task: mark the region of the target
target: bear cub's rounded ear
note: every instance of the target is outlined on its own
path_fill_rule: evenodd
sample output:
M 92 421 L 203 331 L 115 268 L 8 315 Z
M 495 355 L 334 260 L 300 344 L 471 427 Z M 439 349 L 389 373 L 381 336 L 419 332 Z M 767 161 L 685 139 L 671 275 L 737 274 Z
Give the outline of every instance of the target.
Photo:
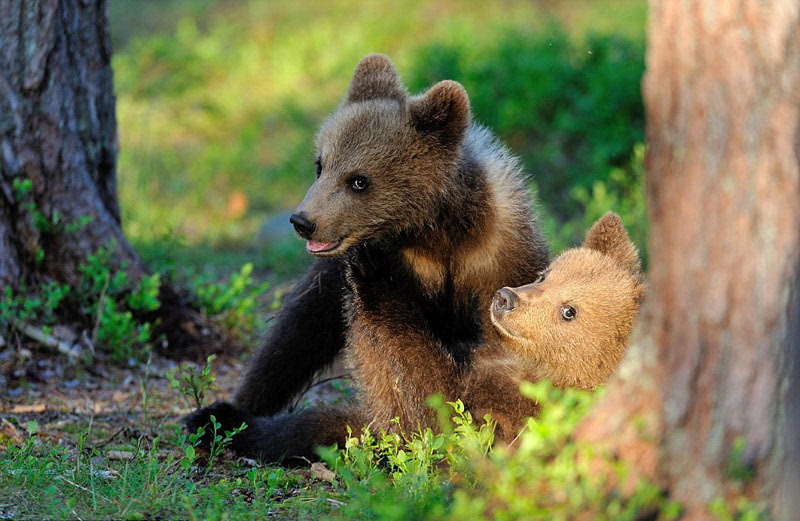
M 443 145 L 458 146 L 462 141 L 470 121 L 470 105 L 467 93 L 463 86 L 456 81 L 446 80 L 436 84 L 421 96 L 413 98 L 407 105 L 412 126 L 420 132 L 435 135 Z
M 370 54 L 360 61 L 355 70 L 345 99 L 345 103 L 354 103 L 374 99 L 395 99 L 402 102 L 408 95 L 400 80 L 399 76 L 394 66 L 389 58 L 382 54 Z
M 614 259 L 627 270 L 637 278 L 642 277 L 641 266 L 636 247 L 630 239 L 620 217 L 615 212 L 608 212 L 596 222 L 587 233 L 584 243 L 584 247 L 598 251 Z

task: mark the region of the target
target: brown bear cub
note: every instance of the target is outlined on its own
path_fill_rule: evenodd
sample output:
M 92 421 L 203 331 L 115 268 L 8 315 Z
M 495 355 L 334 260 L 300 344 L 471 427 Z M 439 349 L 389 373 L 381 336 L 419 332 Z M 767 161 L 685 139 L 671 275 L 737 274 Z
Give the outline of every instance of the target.
M 531 209 L 531 201 L 520 164 L 489 132 L 471 121 L 468 95 L 458 82 L 441 81 L 419 96 L 408 95 L 388 57 L 370 54 L 358 64 L 343 103 L 323 124 L 317 139 L 316 178 L 290 220 L 300 236 L 307 240 L 307 250 L 318 258 L 289 295 L 262 349 L 254 356 L 233 403 L 218 403 L 195 412 L 185 421 L 191 430 L 207 424 L 211 414 L 228 430 L 245 422 L 250 426 L 232 440 L 235 452 L 271 461 L 287 457 L 313 457 L 316 446 L 343 442 L 347 425 L 391 428 L 395 416 L 403 429 L 412 430 L 433 420 L 425 402 L 428 396 L 437 392 L 452 400 L 460 394 L 462 378 L 477 348 L 499 338 L 487 312 L 497 288 L 529 283 L 548 265 L 548 251 Z M 347 408 L 315 408 L 293 413 L 283 412 L 294 396 L 344 348 L 355 366 L 354 380 L 360 391 L 359 403 Z
M 636 249 L 618 216 L 610 211 L 595 223 L 587 233 L 583 246 L 565 252 L 555 259 L 534 283 L 516 288 L 502 288 L 496 294 L 490 312 L 491 319 L 502 340 L 498 345 L 475 352 L 472 370 L 466 373 L 463 399 L 478 418 L 489 411 L 498 424 L 500 434 L 507 439 L 519 432 L 526 418 L 536 415 L 536 404 L 520 395 L 519 384 L 523 381 L 551 380 L 555 386 L 593 389 L 607 380 L 619 363 L 636 319 L 644 290 L 643 275 Z

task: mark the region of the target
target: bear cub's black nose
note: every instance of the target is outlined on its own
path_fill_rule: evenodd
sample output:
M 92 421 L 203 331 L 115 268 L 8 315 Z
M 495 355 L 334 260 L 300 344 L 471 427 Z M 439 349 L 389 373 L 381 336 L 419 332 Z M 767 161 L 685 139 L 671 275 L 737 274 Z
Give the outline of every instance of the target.
M 290 223 L 292 223 L 297 233 L 304 239 L 310 239 L 315 230 L 316 225 L 307 218 L 303 212 L 294 214 L 290 217 Z
M 494 303 L 497 308 L 506 312 L 511 311 L 516 307 L 518 298 L 516 293 L 509 288 L 503 287 L 496 292 L 494 296 Z

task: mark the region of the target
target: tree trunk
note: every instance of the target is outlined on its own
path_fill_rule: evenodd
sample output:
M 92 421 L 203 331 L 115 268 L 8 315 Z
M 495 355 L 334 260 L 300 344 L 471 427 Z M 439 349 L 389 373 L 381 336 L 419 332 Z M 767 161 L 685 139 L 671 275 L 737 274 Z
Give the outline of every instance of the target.
M 800 123 L 800 7 L 795 0 L 693 0 L 682 2 L 651 0 L 648 34 L 647 71 L 643 83 L 647 120 L 647 184 L 650 224 L 649 293 L 636 341 L 616 378 L 580 433 L 591 440 L 607 434 L 635 466 L 651 471 L 688 510 L 690 519 L 709 519 L 708 502 L 741 494 L 767 501 L 776 516 L 781 508 L 780 480 L 786 471 L 787 390 L 789 386 L 789 302 L 796 282 L 800 239 L 800 161 L 797 151 Z M 632 425 L 647 426 L 656 441 L 657 451 L 648 450 Z M 614 434 L 614 428 L 624 429 L 625 435 Z
M 800 497 L 796 491 L 800 491 L 800 277 L 798 277 L 795 288 L 793 305 L 791 313 L 789 339 L 789 347 L 790 357 L 789 362 L 791 374 L 788 395 L 789 399 L 787 419 L 788 427 L 786 434 L 787 451 L 786 460 L 786 473 L 783 480 L 783 487 L 780 493 L 782 498 L 782 513 L 784 519 L 790 519 L 800 511 Z M 800 140 L 798 140 L 798 157 L 800 157 Z
M 6 283 L 13 284 L 33 268 L 37 248 L 42 248 L 44 256 L 39 269 L 59 280 L 75 281 L 77 267 L 87 254 L 110 241 L 116 241 L 117 262 L 127 261 L 134 276 L 143 274 L 143 266 L 122 233 L 116 191 L 115 170 L 117 151 L 115 108 L 110 61 L 111 54 L 104 2 L 45 0 L 38 1 L 0 0 L 0 145 L 2 149 L 1 176 L 4 212 L 0 216 L 0 229 L 8 230 L 2 253 L 4 267 L 0 274 Z M 45 233 L 22 206 L 30 196 L 37 209 L 50 221 L 77 222 L 84 216 L 91 217 L 91 223 L 76 233 Z M 30 179 L 34 185 L 28 197 L 16 195 L 12 184 L 14 179 Z
M 0 0 L 0 286 L 12 285 L 44 275 L 55 280 L 75 285 L 79 277 L 78 267 L 89 253 L 113 243 L 115 266 L 128 270 L 131 280 L 137 280 L 147 271 L 122 232 L 116 182 L 117 135 L 111 64 L 111 53 L 105 0 Z M 189 347 L 186 342 L 207 344 L 213 337 L 189 339 L 199 329 L 192 323 L 202 319 L 189 310 L 176 292 L 165 287 L 162 291 L 162 325 L 175 342 L 172 347 Z M 30 180 L 33 189 L 27 191 L 19 189 L 22 180 Z M 68 225 L 88 220 L 87 224 L 75 230 Z

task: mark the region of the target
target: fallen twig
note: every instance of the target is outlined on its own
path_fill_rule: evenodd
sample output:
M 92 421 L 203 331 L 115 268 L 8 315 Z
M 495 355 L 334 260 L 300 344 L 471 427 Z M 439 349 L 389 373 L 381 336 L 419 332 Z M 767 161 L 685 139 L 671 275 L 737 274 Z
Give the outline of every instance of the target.
M 103 442 L 95 446 L 94 448 L 98 448 L 97 449 L 105 447 L 107 445 L 116 438 L 116 437 L 127 429 L 127 426 L 125 426 L 116 431 L 112 436 Z
M 58 352 L 66 355 L 72 359 L 80 358 L 82 351 L 80 344 L 72 344 L 61 340 L 49 334 L 47 334 L 39 328 L 29 324 L 15 324 L 18 329 L 26 336 L 36 341 L 40 344 L 53 349 Z
M 79 489 L 92 494 L 92 495 L 96 495 L 106 501 L 110 500 L 103 495 L 96 492 L 78 484 L 68 479 L 63 476 L 59 475 L 57 478 L 62 480 L 71 485 Z
M 46 411 L 46 404 L 42 403 L 38 403 L 34 404 L 22 404 L 16 405 L 11 409 L 11 413 L 17 414 L 41 413 Z
M 110 460 L 132 460 L 137 454 L 132 451 L 115 450 L 111 450 L 106 453 L 106 457 Z M 141 450 L 138 454 L 142 455 L 145 453 Z

